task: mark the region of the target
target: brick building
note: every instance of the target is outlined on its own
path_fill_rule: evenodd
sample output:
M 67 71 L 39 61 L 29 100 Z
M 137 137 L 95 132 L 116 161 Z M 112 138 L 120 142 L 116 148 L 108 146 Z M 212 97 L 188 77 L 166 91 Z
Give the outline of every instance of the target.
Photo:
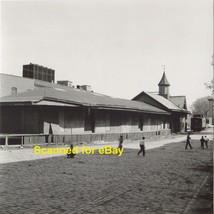
M 23 65 L 23 77 L 25 77 L 35 79 L 41 80 L 54 83 L 55 77 L 55 71 L 52 69 L 35 64 L 29 63 L 31 64 L 25 65 Z

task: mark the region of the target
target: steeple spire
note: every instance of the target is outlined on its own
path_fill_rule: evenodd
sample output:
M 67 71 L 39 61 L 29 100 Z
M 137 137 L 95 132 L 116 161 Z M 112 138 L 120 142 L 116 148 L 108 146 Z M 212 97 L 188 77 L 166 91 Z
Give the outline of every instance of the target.
M 169 97 L 169 87 L 170 85 L 166 77 L 165 71 L 165 67 L 164 65 L 164 70 L 163 75 L 158 85 L 159 87 L 159 95 L 160 95 L 166 98 L 167 100 Z
M 159 84 L 158 84 L 160 86 L 160 85 L 164 85 L 164 86 L 170 86 L 169 82 L 168 81 L 165 74 L 165 71 L 163 72 L 163 75 L 161 81 L 159 82 Z M 164 69 L 165 70 L 165 69 Z

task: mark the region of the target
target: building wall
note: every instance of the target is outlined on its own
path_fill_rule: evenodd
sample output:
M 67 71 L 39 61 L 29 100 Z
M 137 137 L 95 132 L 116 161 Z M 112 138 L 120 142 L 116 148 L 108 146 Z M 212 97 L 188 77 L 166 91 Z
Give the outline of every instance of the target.
M 179 113 L 173 113 L 171 119 L 171 129 L 173 133 L 184 132 L 186 131 L 186 122 L 187 116 L 183 114 Z
M 1 74 L 0 75 L 0 97 L 11 95 L 11 91 L 12 87 L 18 88 L 17 89 L 17 93 L 25 92 L 25 91 L 29 90 L 33 90 L 34 88 L 34 80 L 32 79 L 19 77 L 11 75 Z
M 46 134 L 59 134 L 60 132 L 59 119 L 58 121 L 59 115 L 59 111 L 58 107 L 52 107 L 42 106 L 40 107 L 41 111 L 41 119 L 43 126 L 43 133 Z M 38 110 L 39 106 L 35 108 Z
M 76 109 L 75 108 L 70 111 L 69 110 L 70 120 L 71 132 L 74 133 L 84 133 L 84 117 L 85 113 L 84 109 L 78 109 L 80 108 Z M 89 133 L 91 133 L 91 131 L 86 131 Z
M 128 112 L 112 110 L 95 110 L 86 108 L 68 107 L 40 106 L 12 106 L 10 107 L 6 106 L 1 108 L 1 113 L 2 117 L 1 122 L 1 133 L 34 134 L 51 134 L 55 135 L 60 134 L 65 134 L 110 133 L 122 133 L 146 131 L 153 131 L 167 129 L 168 127 L 168 119 L 166 116 L 132 112 Z
M 97 110 L 95 116 L 95 133 L 101 133 L 110 132 L 110 113 L 109 111 Z
M 42 133 L 43 133 L 43 126 L 41 120 L 41 113 L 39 108 L 35 108 L 31 106 L 25 106 L 27 107 L 22 107 L 21 116 L 21 133 L 33 134 Z
M 17 107 L 12 106 L 9 106 L 5 107 L 1 107 L 0 110 L 1 119 L 0 122 L 0 132 L 2 133 L 15 134 L 36 134 L 43 133 L 43 127 L 40 118 L 40 113 L 39 109 L 35 109 L 34 107 L 28 106 L 15 106 Z
M 5 74 L 1 74 L 0 72 L 0 97 L 12 95 L 12 88 L 16 88 L 17 89 L 17 93 L 25 92 L 28 90 L 32 90 L 40 88 L 57 86 L 58 87 L 60 86 L 53 83 L 47 82 L 40 80 L 29 78 L 16 76 Z
M 140 118 L 138 113 L 128 112 L 116 111 L 112 111 L 110 115 L 110 132 L 127 132 L 136 131 L 140 131 L 139 122 L 140 124 Z
M 21 120 L 22 113 L 21 115 L 22 111 L 20 107 L 18 107 L 16 108 L 8 106 L 7 108 L 1 108 L 0 111 L 0 117 L 1 115 L 0 123 L 0 127 L 1 133 L 7 134 L 5 133 L 11 134 L 22 133 L 22 118 Z
M 50 127 L 51 127 L 53 134 L 73 134 L 84 133 L 84 110 L 79 108 L 71 108 L 63 107 L 65 108 L 53 107 L 43 107 L 43 114 L 42 121 L 45 135 L 50 133 Z
M 153 116 L 155 115 L 146 115 L 145 113 L 143 120 L 143 131 L 151 131 L 160 130 L 169 129 L 170 127 L 170 118 L 169 116 L 157 115 Z

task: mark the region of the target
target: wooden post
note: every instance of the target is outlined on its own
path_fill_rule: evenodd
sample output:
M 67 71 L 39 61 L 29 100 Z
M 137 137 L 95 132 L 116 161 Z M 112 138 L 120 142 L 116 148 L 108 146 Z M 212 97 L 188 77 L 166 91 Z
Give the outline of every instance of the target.
M 8 145 L 8 136 L 6 136 L 5 139 L 5 147 L 9 146 Z
M 23 146 L 24 142 L 24 136 L 21 136 L 21 146 Z

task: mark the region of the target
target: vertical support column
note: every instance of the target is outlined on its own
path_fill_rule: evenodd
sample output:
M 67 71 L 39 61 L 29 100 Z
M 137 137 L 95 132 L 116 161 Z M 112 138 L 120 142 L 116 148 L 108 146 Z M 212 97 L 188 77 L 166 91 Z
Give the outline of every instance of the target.
M 25 126 L 25 108 L 23 105 L 21 112 L 21 133 L 26 133 Z
M 24 144 L 24 136 L 21 136 L 21 146 L 25 145 Z
M 5 139 L 5 147 L 8 147 L 8 136 L 6 136 Z

